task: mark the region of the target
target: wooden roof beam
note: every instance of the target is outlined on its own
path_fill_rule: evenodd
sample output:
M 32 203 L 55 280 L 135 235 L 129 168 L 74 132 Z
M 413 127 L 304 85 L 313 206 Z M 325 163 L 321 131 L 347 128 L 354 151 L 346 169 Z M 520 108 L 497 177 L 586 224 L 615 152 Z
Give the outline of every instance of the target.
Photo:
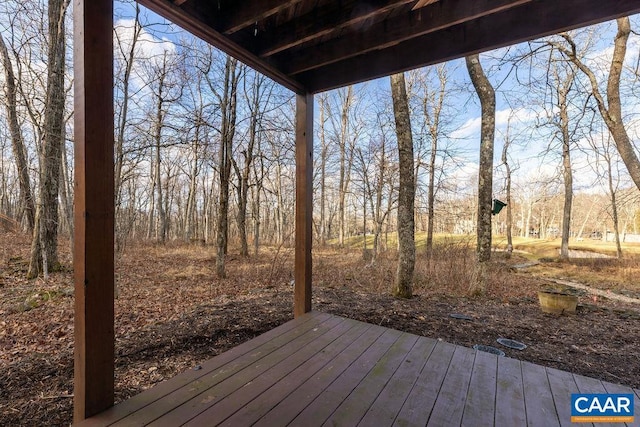
M 568 2 L 553 0 L 539 0 L 473 21 L 465 22 L 437 32 L 424 35 L 387 48 L 382 52 L 371 52 L 302 73 L 296 78 L 311 91 L 315 93 L 388 75 L 465 56 L 471 54 L 506 46 L 548 35 L 597 23 L 640 12 L 640 3 L 636 0 L 617 0 L 613 2 L 602 2 L 602 0 L 575 0 Z M 502 28 L 509 28 L 509 31 L 498 31 Z
M 306 89 L 298 82 L 270 64 L 256 56 L 241 46 L 211 28 L 212 17 L 205 16 L 203 12 L 190 7 L 193 1 L 187 3 L 182 7 L 175 6 L 170 0 L 159 1 L 155 0 L 136 0 L 142 5 L 155 12 L 199 38 L 212 45 L 256 70 L 296 93 L 307 93 Z
M 293 75 L 317 68 L 361 54 L 390 47 L 404 41 L 438 31 L 451 26 L 472 20 L 531 2 L 532 0 L 450 0 L 446 2 L 438 2 L 371 26 L 366 32 L 349 37 L 336 38 L 307 51 L 291 53 L 291 57 L 281 61 L 286 67 L 287 74 Z
M 355 0 L 339 2 L 332 2 L 317 9 L 293 21 L 279 27 L 272 32 L 262 34 L 266 39 L 263 43 L 258 55 L 262 57 L 268 57 L 282 51 L 312 40 L 340 30 L 346 27 L 357 24 L 380 15 L 385 14 L 396 8 L 415 2 L 415 0 L 375 0 L 368 3 L 366 7 L 357 8 L 362 2 Z M 351 13 L 344 12 L 349 9 Z
M 440 0 L 418 0 L 418 1 L 413 8 L 414 10 L 417 9 L 421 8 L 439 1 Z
M 228 35 L 232 34 L 251 25 L 298 3 L 303 0 L 244 0 L 242 1 L 234 1 L 235 11 L 220 11 L 224 14 L 218 21 L 221 23 L 219 29 L 221 33 Z

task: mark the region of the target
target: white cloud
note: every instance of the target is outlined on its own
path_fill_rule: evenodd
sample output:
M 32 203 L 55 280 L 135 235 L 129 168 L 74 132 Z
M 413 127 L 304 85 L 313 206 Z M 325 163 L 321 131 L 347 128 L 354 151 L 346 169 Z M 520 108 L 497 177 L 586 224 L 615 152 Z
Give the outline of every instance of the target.
M 131 76 L 131 85 L 133 89 L 141 89 L 145 87 L 149 80 L 149 64 L 154 67 L 159 67 L 165 53 L 171 56 L 175 55 L 177 50 L 176 45 L 170 40 L 165 37 L 160 38 L 143 28 L 141 30 L 135 45 L 134 64 Z M 116 21 L 114 38 L 115 52 L 115 56 L 116 60 L 122 60 L 129 55 L 133 41 L 134 35 L 134 19 L 121 19 Z M 138 94 L 144 96 L 144 91 Z
M 524 124 L 529 123 L 535 120 L 538 116 L 538 112 L 532 109 L 524 108 L 518 108 L 514 109 L 505 109 L 496 111 L 496 127 L 505 127 L 510 124 L 513 126 L 517 126 L 519 124 Z
M 159 38 L 154 35 L 143 28 L 140 33 L 136 45 L 136 58 L 143 59 L 150 59 L 162 56 L 164 52 L 171 54 L 176 53 L 176 47 L 174 43 L 165 37 Z M 115 22 L 115 30 L 118 36 L 113 42 L 117 44 L 119 39 L 123 52 L 129 52 L 134 35 L 134 19 L 121 19 Z
M 481 117 L 477 117 L 475 118 L 469 119 L 459 128 L 450 134 L 451 139 L 467 139 L 475 135 L 479 134 L 481 125 Z
M 536 119 L 537 114 L 533 109 L 518 108 L 516 109 L 505 109 L 496 111 L 495 124 L 497 129 L 505 128 L 511 123 L 512 129 L 520 125 L 528 123 Z M 462 126 L 450 134 L 450 138 L 465 140 L 474 137 L 479 138 L 481 126 L 481 117 L 479 116 L 467 120 Z

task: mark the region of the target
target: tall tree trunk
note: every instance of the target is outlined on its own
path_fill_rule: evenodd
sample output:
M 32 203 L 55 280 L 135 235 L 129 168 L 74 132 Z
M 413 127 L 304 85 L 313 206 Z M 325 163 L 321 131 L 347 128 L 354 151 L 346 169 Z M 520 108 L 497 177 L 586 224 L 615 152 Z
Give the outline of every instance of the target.
M 437 70 L 439 86 L 437 93 L 434 91 L 432 96 L 429 96 L 429 89 L 425 83 L 425 93 L 423 103 L 423 114 L 428 127 L 429 134 L 431 141 L 431 149 L 429 159 L 429 178 L 427 198 L 428 207 L 427 218 L 427 232 L 426 249 L 427 259 L 430 260 L 432 256 L 433 248 L 434 220 L 435 214 L 435 191 L 436 165 L 441 118 L 446 91 L 448 77 L 445 66 L 439 66 Z
M 129 230 L 122 230 L 122 221 L 117 220 L 121 218 L 122 200 L 122 195 L 124 156 L 125 132 L 128 124 L 130 92 L 129 91 L 131 76 L 133 69 L 137 43 L 142 31 L 142 27 L 139 20 L 140 8 L 136 2 L 133 34 L 130 43 L 130 47 L 126 55 L 123 59 L 126 63 L 122 79 L 122 103 L 120 110 L 116 137 L 115 142 L 114 182 L 115 188 L 115 205 L 116 249 L 119 251 L 124 245 L 124 240 Z M 118 38 L 118 31 L 113 33 Z M 128 224 L 128 221 L 123 222 Z
M 15 76 L 13 70 L 13 65 L 8 53 L 8 50 L 1 33 L 0 36 L 0 57 L 4 65 L 5 77 L 5 104 L 12 144 L 12 150 L 15 161 L 18 174 L 20 193 L 20 211 L 23 212 L 26 219 L 28 232 L 33 233 L 35 221 L 35 206 L 32 194 L 26 154 L 22 133 L 19 123 L 17 109 L 17 94 Z
M 320 231 L 320 243 L 322 247 L 326 244 L 327 234 L 326 203 L 326 173 L 328 153 L 328 147 L 325 132 L 325 111 L 327 107 L 326 103 L 327 99 L 326 94 L 318 96 L 318 100 L 320 112 L 320 147 L 321 151 L 320 158 Z
M 617 258 L 622 260 L 623 254 L 620 240 L 619 225 L 619 221 L 616 191 L 616 185 L 614 185 L 612 165 L 612 160 L 609 151 L 606 150 L 605 158 L 607 167 L 607 173 L 609 192 L 611 205 L 616 247 Z M 589 212 L 591 212 L 592 205 Z M 606 240 L 606 233 L 605 238 Z
M 431 261 L 433 250 L 434 220 L 435 212 L 435 167 L 437 152 L 438 138 L 433 136 L 431 137 L 431 150 L 429 164 L 429 178 L 427 198 L 428 207 L 427 216 L 427 228 L 426 251 L 427 259 Z
M 205 212 L 204 223 L 205 223 L 204 227 L 205 231 L 204 236 L 205 244 L 209 244 L 213 238 L 214 212 L 216 209 L 215 205 L 216 203 L 214 187 L 214 183 L 212 179 L 211 185 L 207 189 L 204 185 L 203 192 L 205 195 L 204 199 Z
M 250 137 L 250 146 L 244 154 L 244 165 L 242 171 L 238 168 L 234 161 L 234 165 L 237 169 L 239 180 L 237 194 L 238 192 L 238 209 L 236 219 L 239 235 L 241 248 L 240 249 L 240 256 L 245 257 L 249 257 L 249 252 L 247 234 L 247 228 L 246 224 L 248 200 L 249 186 L 249 178 L 250 166 L 253 159 L 253 153 L 249 153 L 249 150 L 253 151 L 253 146 L 255 139 L 255 129 L 249 132 L 253 133 Z
M 567 79 L 559 85 L 558 92 L 559 115 L 560 121 L 559 125 L 562 137 L 562 156 L 563 170 L 564 192 L 564 200 L 560 257 L 563 259 L 569 259 L 569 241 L 573 192 L 573 180 L 570 147 L 568 99 L 569 91 L 573 83 L 573 73 L 569 72 Z
M 513 251 L 513 240 L 512 236 L 513 220 L 513 216 L 511 198 L 511 188 L 512 182 L 511 171 L 511 167 L 508 160 L 508 150 L 511 142 L 511 138 L 509 134 L 510 126 L 507 130 L 507 134 L 504 142 L 501 159 L 502 163 L 505 167 L 505 175 L 506 211 L 507 215 L 506 224 L 506 229 L 507 245 L 506 252 L 508 257 L 510 257 Z
M 68 228 L 69 237 L 70 239 L 71 251 L 73 254 L 74 248 L 74 231 L 73 208 L 73 192 L 70 186 L 70 182 L 72 186 L 72 181 L 70 177 L 67 158 L 68 158 L 65 141 L 63 136 L 63 141 L 61 147 L 62 152 L 61 159 L 61 188 L 60 195 L 62 211 Z M 63 129 L 63 135 L 65 132 Z
M 252 211 L 254 228 L 253 233 L 253 237 L 254 255 L 258 257 L 261 237 L 261 221 L 262 217 L 261 202 L 261 197 L 263 190 L 263 184 L 265 173 L 264 157 L 261 154 L 259 158 L 259 163 L 254 162 L 254 180 L 256 185 L 253 187 L 253 192 Z M 261 138 L 258 138 L 257 142 L 258 146 L 256 148 L 258 153 L 261 153 Z M 258 174 L 258 169 L 260 170 L 260 174 Z
M 60 267 L 58 257 L 58 201 L 61 161 L 61 148 L 63 143 L 64 133 L 65 90 L 64 86 L 65 72 L 65 15 L 69 0 L 49 0 L 48 5 L 48 63 L 46 99 L 44 109 L 44 131 L 42 145 L 42 154 L 40 192 L 40 202 L 41 208 L 40 233 L 33 233 L 33 240 L 41 238 L 42 253 L 32 252 L 28 276 L 33 277 L 38 276 L 42 262 L 46 262 L 44 271 L 57 271 Z
M 339 245 L 343 246 L 345 241 L 346 233 L 346 196 L 348 192 L 348 188 L 350 183 L 352 162 L 353 162 L 353 148 L 350 143 L 349 126 L 349 111 L 351 107 L 353 96 L 353 87 L 349 86 L 344 100 L 342 105 L 341 116 L 340 147 L 340 165 L 339 188 Z
M 244 162 L 241 169 L 235 160 L 233 160 L 233 166 L 239 181 L 237 188 L 238 202 L 238 210 L 236 218 L 241 247 L 240 252 L 241 257 L 249 257 L 249 251 L 247 233 L 247 216 L 250 178 L 253 162 L 255 155 L 255 149 L 260 121 L 262 117 L 261 110 L 261 104 L 266 104 L 269 99 L 262 99 L 264 88 L 265 78 L 255 72 L 252 87 L 252 94 L 247 96 L 251 111 L 251 117 L 249 125 L 249 138 L 246 149 L 241 152 Z
M 193 156 L 190 174 L 190 181 L 186 207 L 185 212 L 185 220 L 184 239 L 188 242 L 195 238 L 196 208 L 196 198 L 200 156 L 199 157 L 200 135 L 200 131 L 202 124 L 201 112 L 199 109 L 196 120 L 194 140 L 192 144 L 192 152 Z
M 217 275 L 220 279 L 226 277 L 225 266 L 225 256 L 227 251 L 228 237 L 229 184 L 231 172 L 231 157 L 233 141 L 235 133 L 236 115 L 237 86 L 239 77 L 236 72 L 237 61 L 231 57 L 227 57 L 225 69 L 224 91 L 221 97 L 221 112 L 222 118 L 221 135 L 219 155 L 219 178 L 220 182 L 217 235 L 216 240 L 217 247 L 216 270 Z
M 150 203 L 148 220 L 147 227 L 146 238 L 149 240 L 153 238 L 157 234 L 155 224 L 155 207 L 156 180 L 156 176 L 154 162 L 152 155 L 150 166 L 150 174 L 149 172 L 150 180 L 149 203 Z
M 481 127 L 480 158 L 479 157 L 478 206 L 477 247 L 478 262 L 487 262 L 491 256 L 491 245 L 492 241 L 491 230 L 492 193 L 493 175 L 493 155 L 495 124 L 495 92 L 483 70 L 478 55 L 466 56 L 466 64 L 472 82 L 480 100 L 482 114 Z
M 410 298 L 412 294 L 413 275 L 415 266 L 414 211 L 415 192 L 414 181 L 414 163 L 413 144 L 407 93 L 404 74 L 400 73 L 390 76 L 399 155 L 399 174 L 398 213 L 398 242 L 399 250 L 398 263 L 393 291 L 394 296 L 405 298 Z
M 275 221 L 275 225 L 277 234 L 276 239 L 276 243 L 279 245 L 283 244 L 286 236 L 285 225 L 285 211 L 284 192 L 282 182 L 282 178 L 283 174 L 282 169 L 282 163 L 278 160 L 276 167 L 275 187 L 277 206 L 276 204 Z
M 387 146 L 386 138 L 382 137 L 381 146 L 380 158 L 378 166 L 378 173 L 376 189 L 376 197 L 375 204 L 372 208 L 374 217 L 374 222 L 373 253 L 372 262 L 376 261 L 379 251 L 380 253 L 380 241 L 383 224 L 389 212 L 392 203 L 388 200 L 386 212 L 382 212 L 382 202 L 384 194 L 385 185 L 385 181 L 387 178 L 387 170 L 388 168 L 386 150 Z M 384 130 L 382 129 L 382 133 L 384 136 Z
M 619 220 L 617 204 L 616 199 L 616 193 L 613 184 L 612 176 L 613 175 L 609 174 L 609 183 L 610 195 L 612 211 L 612 217 L 614 228 L 614 232 L 616 247 L 617 258 L 622 259 L 623 255 L 621 246 L 619 228 Z
M 153 134 L 154 139 L 155 157 L 153 164 L 155 165 L 154 170 L 156 194 L 156 205 L 159 223 L 158 228 L 158 238 L 160 242 L 165 243 L 167 237 L 168 225 L 167 215 L 165 210 L 163 193 L 162 176 L 161 172 L 162 168 L 162 158 L 161 154 L 162 136 L 164 125 L 165 114 L 164 109 L 165 105 L 165 79 L 167 75 L 167 54 L 166 50 L 163 54 L 162 68 L 159 75 L 157 99 L 155 120 L 155 124 Z
M 262 190 L 260 186 L 256 186 L 258 187 L 254 187 L 254 191 L 252 205 L 253 227 L 253 248 L 254 256 L 258 256 L 259 254 L 261 230 L 260 228 L 261 224 L 261 211 L 260 207 L 261 197 L 261 192 Z
M 524 237 L 532 237 L 531 232 L 531 222 L 533 213 L 534 201 L 532 200 L 528 200 L 527 203 L 527 210 L 526 215 L 525 226 Z

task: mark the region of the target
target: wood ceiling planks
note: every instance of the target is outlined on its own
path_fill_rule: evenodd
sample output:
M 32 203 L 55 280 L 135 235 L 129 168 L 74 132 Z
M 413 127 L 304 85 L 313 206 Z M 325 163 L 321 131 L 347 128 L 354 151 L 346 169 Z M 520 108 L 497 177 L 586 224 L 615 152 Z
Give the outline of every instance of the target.
M 640 1 L 636 0 L 411 0 L 248 0 L 138 0 L 144 5 L 298 93 L 307 91 L 316 92 L 430 64 L 634 13 L 640 11 Z

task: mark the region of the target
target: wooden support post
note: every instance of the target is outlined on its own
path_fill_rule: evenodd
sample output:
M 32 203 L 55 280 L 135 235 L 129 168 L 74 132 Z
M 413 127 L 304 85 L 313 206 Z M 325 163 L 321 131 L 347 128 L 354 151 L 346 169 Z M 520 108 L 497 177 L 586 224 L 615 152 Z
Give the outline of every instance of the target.
M 296 96 L 296 196 L 295 237 L 296 241 L 295 256 L 294 316 L 297 317 L 311 311 L 312 277 L 312 220 L 313 208 L 312 203 L 313 181 L 313 109 L 314 97 L 310 94 Z
M 74 241 L 75 323 L 74 399 L 74 421 L 78 422 L 113 406 L 114 400 L 114 157 L 113 56 L 113 0 L 74 0 L 74 71 L 75 195 L 74 212 L 75 230 Z

